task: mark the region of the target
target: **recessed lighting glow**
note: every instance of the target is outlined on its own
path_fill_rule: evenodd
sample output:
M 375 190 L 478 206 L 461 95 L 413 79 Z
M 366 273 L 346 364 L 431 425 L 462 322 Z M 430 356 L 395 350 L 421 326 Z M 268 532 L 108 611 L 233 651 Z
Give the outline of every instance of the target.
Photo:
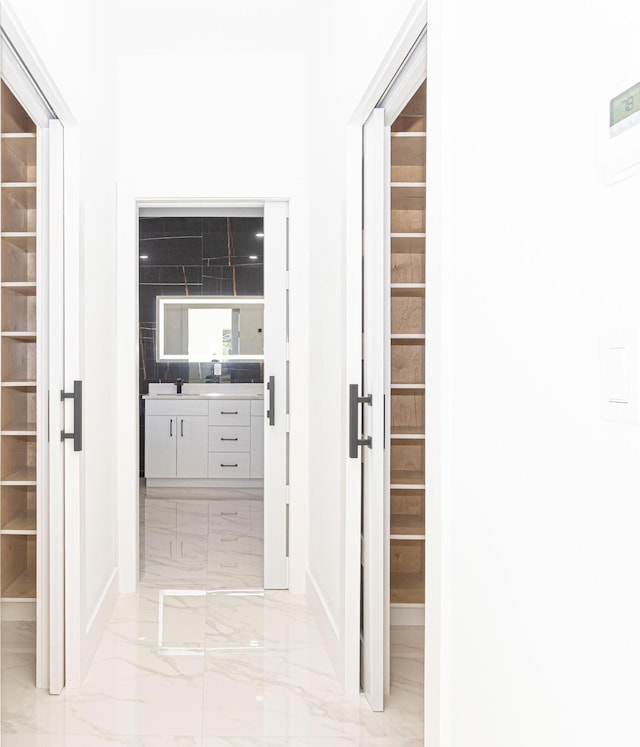
M 148 255 L 140 255 L 140 259 L 148 259 Z
M 253 260 L 257 260 L 258 258 L 258 256 L 256 255 L 249 255 L 249 259 Z
M 260 238 L 264 237 L 264 233 L 256 233 L 256 237 Z

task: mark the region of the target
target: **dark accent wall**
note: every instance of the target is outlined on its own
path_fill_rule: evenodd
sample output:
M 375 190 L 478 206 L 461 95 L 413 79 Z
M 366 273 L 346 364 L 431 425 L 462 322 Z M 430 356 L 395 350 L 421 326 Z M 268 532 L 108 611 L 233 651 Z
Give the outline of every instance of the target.
M 210 366 L 177 362 L 157 362 L 156 357 L 156 296 L 186 296 L 215 295 L 262 296 L 264 291 L 263 274 L 263 239 L 255 235 L 263 231 L 263 218 L 225 217 L 167 217 L 163 218 L 139 218 L 139 298 L 140 394 L 147 394 L 149 383 L 174 382 L 178 378 L 194 382 L 204 381 Z M 227 364 L 225 373 L 234 381 L 262 381 L 262 367 L 255 364 Z M 141 400 L 140 415 L 140 466 L 142 475 L 144 468 L 144 410 Z

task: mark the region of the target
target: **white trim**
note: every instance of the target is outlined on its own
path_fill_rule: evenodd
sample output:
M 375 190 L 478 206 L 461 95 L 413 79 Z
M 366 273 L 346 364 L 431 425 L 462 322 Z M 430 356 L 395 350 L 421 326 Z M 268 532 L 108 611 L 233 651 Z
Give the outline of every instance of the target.
M 418 605 L 404 604 L 402 605 L 391 605 L 390 612 L 390 626 L 425 626 L 425 605 Z
M 140 207 L 139 212 L 139 218 L 168 217 L 263 217 L 264 213 L 263 207 L 236 207 L 232 208 L 210 207 L 173 207 Z
M 114 568 L 105 585 L 98 601 L 88 618 L 88 621 L 84 633 L 84 660 L 90 662 L 101 640 L 106 627 L 115 605 L 118 595 L 118 569 Z
M 345 662 L 339 629 L 327 603 L 311 572 L 307 569 L 306 576 L 307 580 L 306 589 L 306 597 L 320 631 L 323 640 L 339 681 L 344 681 L 345 675 Z M 357 648 L 359 649 L 359 642 Z
M 138 344 L 138 221 L 140 208 L 195 208 L 199 210 L 210 208 L 256 208 L 263 210 L 270 203 L 288 203 L 287 213 L 293 210 L 296 219 L 290 219 L 290 243 L 295 242 L 299 249 L 289 261 L 302 292 L 290 295 L 291 316 L 295 323 L 291 329 L 292 350 L 296 352 L 290 358 L 291 369 L 295 372 L 295 383 L 290 390 L 291 412 L 291 444 L 297 444 L 290 476 L 291 495 L 295 497 L 291 504 L 290 527 L 295 526 L 296 540 L 290 543 L 289 565 L 290 591 L 303 594 L 308 543 L 306 526 L 308 493 L 307 446 L 304 434 L 309 425 L 306 410 L 306 385 L 308 369 L 308 318 L 306 286 L 307 263 L 296 259 L 306 254 L 304 222 L 307 212 L 307 185 L 303 182 L 291 185 L 289 196 L 270 196 L 258 198 L 252 195 L 227 197 L 223 195 L 197 196 L 192 185 L 164 184 L 164 196 L 161 187 L 122 180 L 117 184 L 117 244 L 116 251 L 117 307 L 119 311 L 116 321 L 116 474 L 118 517 L 118 557 L 120 588 L 121 593 L 135 593 L 138 581 L 138 500 L 131 500 L 139 491 Z

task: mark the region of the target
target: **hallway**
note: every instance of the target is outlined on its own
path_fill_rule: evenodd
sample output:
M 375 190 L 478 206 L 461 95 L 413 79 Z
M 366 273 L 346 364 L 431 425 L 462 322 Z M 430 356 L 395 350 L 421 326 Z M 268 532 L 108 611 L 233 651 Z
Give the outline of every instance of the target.
M 4 623 L 2 627 L 2 747 L 92 747 L 114 745 L 145 747 L 206 747 L 270 745 L 297 747 L 363 745 L 374 747 L 417 747 L 422 744 L 422 628 L 392 629 L 392 691 L 384 713 L 372 713 L 363 697 L 343 696 L 306 599 L 280 591 L 262 591 L 262 500 L 258 491 L 175 491 L 156 489 L 141 493 L 141 581 L 137 595 L 120 597 L 83 687 L 54 697 L 33 687 L 32 626 L 27 623 Z

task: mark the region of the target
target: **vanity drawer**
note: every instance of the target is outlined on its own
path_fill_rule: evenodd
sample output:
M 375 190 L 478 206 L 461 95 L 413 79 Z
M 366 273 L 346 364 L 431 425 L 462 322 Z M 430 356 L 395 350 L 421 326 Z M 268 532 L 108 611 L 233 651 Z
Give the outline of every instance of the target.
M 209 452 L 249 452 L 251 447 L 250 427 L 246 426 L 209 426 Z
M 145 414 L 149 415 L 192 416 L 207 416 L 209 409 L 209 403 L 205 401 L 191 400 L 180 400 L 176 399 L 166 400 L 153 400 L 147 399 L 145 402 Z
M 246 400 L 223 400 L 209 403 L 209 425 L 234 426 L 250 426 L 250 401 Z
M 250 477 L 250 453 L 246 452 L 209 452 L 208 468 L 208 475 L 212 478 L 246 478 Z

